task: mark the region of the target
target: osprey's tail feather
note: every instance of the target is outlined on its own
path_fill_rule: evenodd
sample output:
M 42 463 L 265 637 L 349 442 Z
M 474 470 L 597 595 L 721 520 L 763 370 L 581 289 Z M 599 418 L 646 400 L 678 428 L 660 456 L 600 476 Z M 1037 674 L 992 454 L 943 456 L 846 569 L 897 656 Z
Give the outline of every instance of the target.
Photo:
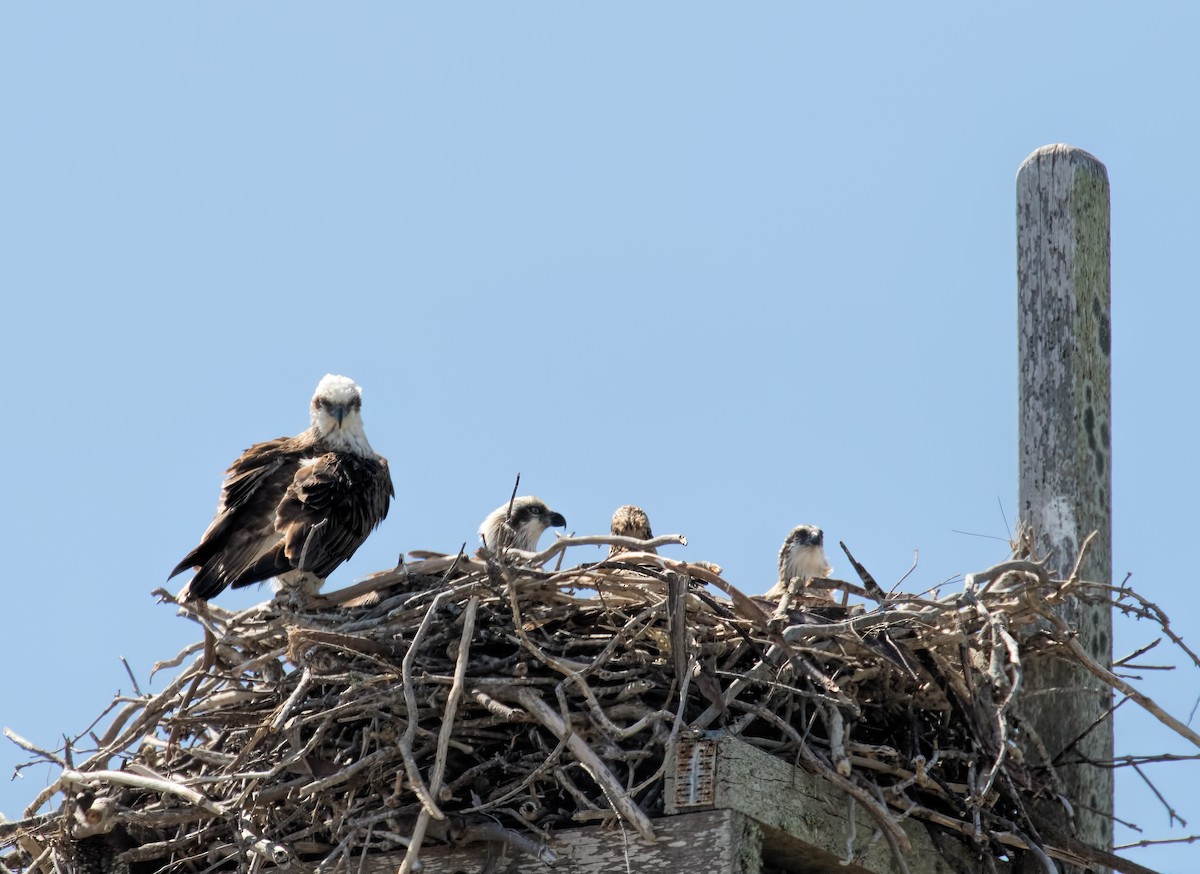
M 180 600 L 207 600 L 215 596 L 228 587 L 240 588 L 264 581 L 294 569 L 284 553 L 283 545 L 269 551 L 248 567 L 238 569 L 229 567 L 221 554 L 208 557 L 197 569 L 194 576 L 180 593 Z M 181 562 L 173 572 L 172 576 L 190 567 L 195 567 L 199 548 Z
M 192 601 L 197 600 L 206 601 L 220 593 L 226 587 L 226 583 L 215 567 L 212 561 L 198 568 L 196 573 L 180 592 L 178 596 L 180 601 Z M 173 572 L 172 577 L 188 566 L 182 565 Z
M 266 553 L 253 564 L 247 568 L 229 583 L 234 588 L 240 588 L 264 581 L 295 569 L 291 561 L 285 553 L 285 546 L 281 543 Z

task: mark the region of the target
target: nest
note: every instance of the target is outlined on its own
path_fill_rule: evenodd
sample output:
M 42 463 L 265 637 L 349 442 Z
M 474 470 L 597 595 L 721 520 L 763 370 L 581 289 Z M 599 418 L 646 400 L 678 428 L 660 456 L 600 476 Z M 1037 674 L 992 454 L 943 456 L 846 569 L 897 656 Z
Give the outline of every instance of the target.
M 1158 610 L 1126 589 L 1071 579 L 1055 582 L 1038 562 L 1016 559 L 968 577 L 962 590 L 946 597 L 885 596 L 856 562 L 863 584 L 821 579 L 791 590 L 780 605 L 740 593 L 712 566 L 664 559 L 651 548 L 684 540 L 676 535 L 643 542 L 608 536 L 561 539 L 542 555 L 429 556 L 307 604 L 269 603 L 234 614 L 213 605 L 178 605 L 206 628 L 206 638 L 153 670 L 175 669 L 175 677 L 160 693 L 119 697 L 94 725 L 109 721 L 59 752 L 44 751 L 11 734 L 11 738 L 62 769 L 59 778 L 32 802 L 23 821 L 0 826 L 9 869 L 195 871 L 301 864 L 311 871 L 353 870 L 363 854 L 403 853 L 402 871 L 413 870 L 423 844 L 483 842 L 554 865 L 552 833 L 567 825 L 614 820 L 650 839 L 673 743 L 719 731 L 803 766 L 869 812 L 902 861 L 903 819 L 921 820 L 968 844 L 973 853 L 1000 858 L 1018 848 L 1043 860 L 1079 858 L 1042 840 L 1029 811 L 1033 799 L 1058 793 L 1053 768 L 1017 709 L 1024 659 L 1050 645 L 1102 681 L 1170 720 L 1084 651 L 1053 607 L 1064 598 L 1097 599 L 1167 626 Z M 553 570 L 545 565 L 568 545 L 597 543 L 625 549 L 598 563 Z M 37 813 L 59 791 L 65 799 L 56 811 Z

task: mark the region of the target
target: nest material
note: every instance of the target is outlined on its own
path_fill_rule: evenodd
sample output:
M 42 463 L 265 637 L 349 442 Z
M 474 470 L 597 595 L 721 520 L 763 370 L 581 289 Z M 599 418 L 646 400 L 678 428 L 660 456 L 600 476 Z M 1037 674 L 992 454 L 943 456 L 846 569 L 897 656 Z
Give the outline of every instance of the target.
M 117 698 L 104 734 L 89 734 L 61 756 L 13 739 L 62 767 L 61 777 L 28 808 L 26 820 L 0 827 L 9 869 L 85 869 L 92 855 L 135 870 L 196 871 L 302 862 L 317 871 L 352 868 L 362 853 L 405 853 L 402 870 L 411 870 L 424 843 L 485 841 L 554 864 L 550 835 L 558 827 L 618 818 L 647 838 L 663 805 L 664 770 L 673 744 L 707 731 L 721 731 L 804 766 L 870 812 L 883 836 L 899 848 L 904 817 L 923 820 L 997 858 L 1021 847 L 1042 859 L 1078 857 L 1034 838 L 1030 800 L 1059 792 L 1044 750 L 1018 715 L 1023 660 L 1034 650 L 1052 645 L 1113 688 L 1137 695 L 1086 654 L 1051 606 L 1066 596 L 1101 600 L 1166 623 L 1129 590 L 1078 581 L 1054 582 L 1037 562 L 1015 560 L 967 578 L 964 590 L 946 598 L 885 597 L 861 569 L 864 585 L 818 580 L 780 605 L 743 595 L 707 566 L 629 550 L 598 563 L 549 572 L 543 564 L 568 544 L 618 542 L 633 549 L 683 541 L 672 535 L 644 542 L 611 537 L 563 539 L 541 556 L 426 557 L 304 606 L 273 602 L 239 613 L 180 605 L 205 626 L 207 638 L 154 669 L 179 669 L 163 692 Z M 831 593 L 877 602 L 871 609 L 841 607 Z M 66 799 L 56 812 L 37 811 L 60 790 Z

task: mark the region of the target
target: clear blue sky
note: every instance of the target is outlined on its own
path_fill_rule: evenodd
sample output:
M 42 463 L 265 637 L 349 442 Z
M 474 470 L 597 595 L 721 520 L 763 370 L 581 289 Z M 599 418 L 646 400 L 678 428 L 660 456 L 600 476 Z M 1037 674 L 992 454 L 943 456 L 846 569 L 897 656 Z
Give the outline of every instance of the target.
M 367 434 L 391 461 L 399 496 L 386 523 L 330 585 L 392 565 L 401 549 L 455 550 L 509 491 L 516 472 L 580 533 L 602 532 L 615 505 L 642 503 L 658 531 L 688 535 L 687 557 L 718 562 L 743 589 L 765 591 L 785 532 L 800 521 L 820 524 L 889 585 L 921 554 L 909 589 L 931 585 L 1002 559 L 1016 501 L 1015 170 L 1033 149 L 1057 141 L 1087 148 L 1108 165 L 1113 194 L 1115 569 L 1174 616 L 1176 631 L 1200 645 L 1188 545 L 1195 542 L 1196 323 L 1197 161 L 1200 14 L 1187 4 L 1017 3 L 994 7 L 766 3 L 167 4 L 7 4 L 0 12 L 0 227 L 4 330 L 4 630 L 0 640 L 0 723 L 45 746 L 84 729 L 128 681 L 118 655 L 140 676 L 196 637 L 195 627 L 149 597 L 210 521 L 223 469 L 247 444 L 304 429 L 311 390 L 326 371 L 345 373 L 364 385 Z M 1158 838 L 1200 833 L 1200 762 L 1147 770 L 1189 826 L 1169 831 L 1166 811 L 1131 772 L 1118 776 L 1117 814 Z M 1117 723 L 1121 753 L 1195 752 L 1125 706 Z M 43 768 L 7 782 L 22 751 L 0 739 L 0 810 L 15 817 L 50 776 Z M 1200 673 L 1147 674 L 1142 688 L 1185 719 L 1200 692 Z M 1200 849 L 1171 847 L 1133 851 L 1133 858 L 1169 873 L 1195 870 Z M 1154 628 L 1118 621 L 1118 656 L 1154 639 Z M 222 597 L 232 607 L 262 599 L 254 590 Z

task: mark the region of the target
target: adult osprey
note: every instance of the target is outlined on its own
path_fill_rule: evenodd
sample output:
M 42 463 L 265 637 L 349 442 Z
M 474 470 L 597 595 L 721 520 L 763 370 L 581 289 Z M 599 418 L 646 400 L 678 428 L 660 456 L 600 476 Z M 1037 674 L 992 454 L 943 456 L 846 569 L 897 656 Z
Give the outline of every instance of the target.
M 208 600 L 229 586 L 238 588 L 277 577 L 276 590 L 295 589 L 314 594 L 332 571 L 351 556 L 385 517 L 394 492 L 387 460 L 373 451 L 362 428 L 360 387 L 346 377 L 329 374 L 320 381 L 311 402 L 311 427 L 295 437 L 282 437 L 252 446 L 228 468 L 215 517 L 197 546 L 172 570 L 171 578 L 191 567 L 197 572 L 180 593 L 180 600 Z
M 511 505 L 505 503 L 490 513 L 482 522 L 478 531 L 489 549 L 498 552 L 511 548 L 529 552 L 535 551 L 539 538 L 548 527 L 566 527 L 566 520 L 561 514 L 550 510 L 544 502 L 534 496 L 521 496 L 512 500 Z
M 833 571 L 826 559 L 823 549 L 823 533 L 820 528 L 810 525 L 800 525 L 793 529 L 784 541 L 779 554 L 779 574 L 778 581 L 764 597 L 776 600 L 780 599 L 787 590 L 791 580 L 799 578 L 803 584 L 815 577 L 826 577 Z M 831 600 L 831 596 L 823 590 L 814 590 L 813 594 Z
M 610 531 L 613 535 L 630 537 L 642 540 L 651 540 L 653 536 L 647 514 L 643 509 L 635 505 L 623 505 L 615 511 L 612 518 Z M 610 549 L 610 557 L 629 551 L 629 547 L 613 545 Z M 643 551 L 657 554 L 657 550 L 653 546 Z

